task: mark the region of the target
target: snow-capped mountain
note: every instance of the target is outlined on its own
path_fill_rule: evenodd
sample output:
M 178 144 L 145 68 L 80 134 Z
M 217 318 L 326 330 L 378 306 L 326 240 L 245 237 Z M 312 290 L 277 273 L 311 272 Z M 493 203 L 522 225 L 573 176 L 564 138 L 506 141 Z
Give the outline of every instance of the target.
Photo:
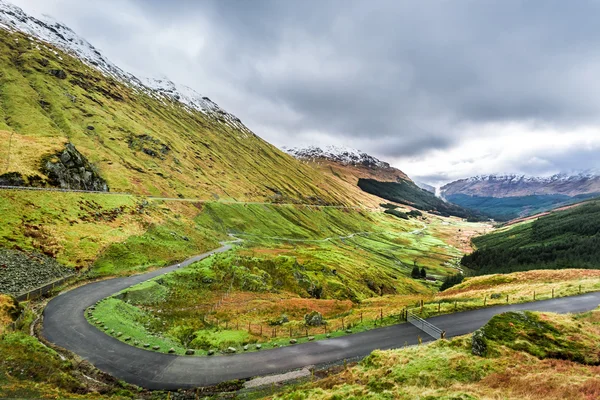
M 345 165 L 361 166 L 377 168 L 390 168 L 389 164 L 378 159 L 366 153 L 356 149 L 338 146 L 329 146 L 322 148 L 315 146 L 310 146 L 303 148 L 287 148 L 283 147 L 283 151 L 284 151 L 298 159 L 312 161 L 323 159 L 339 163 Z
M 594 171 L 585 171 L 573 174 L 562 173 L 547 177 L 536 177 L 512 174 L 486 175 L 467 178 L 450 183 L 441 188 L 442 195 L 449 196 L 460 194 L 483 197 L 511 197 L 535 195 L 543 195 L 560 194 L 570 196 L 600 192 L 600 174 Z
M 79 59 L 87 65 L 96 69 L 106 76 L 111 77 L 126 84 L 134 89 L 145 93 L 156 98 L 161 98 L 168 101 L 177 102 L 190 109 L 210 116 L 245 133 L 251 133 L 238 118 L 222 109 L 207 97 L 201 95 L 191 88 L 183 85 L 178 85 L 167 79 L 141 78 L 121 69 L 109 60 L 96 48 L 65 25 L 48 16 L 44 16 L 40 19 L 30 16 L 20 8 L 4 0 L 0 0 L 0 28 L 12 31 L 20 32 L 27 35 L 32 46 L 52 52 L 56 52 L 49 45 L 53 46 Z

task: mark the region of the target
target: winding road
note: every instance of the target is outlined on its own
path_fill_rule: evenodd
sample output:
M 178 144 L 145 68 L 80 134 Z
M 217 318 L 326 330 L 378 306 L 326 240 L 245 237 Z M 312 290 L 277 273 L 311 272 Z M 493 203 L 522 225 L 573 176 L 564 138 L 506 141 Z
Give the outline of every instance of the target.
M 130 383 L 150 389 L 171 390 L 213 385 L 227 380 L 248 378 L 293 370 L 309 365 L 319 365 L 369 355 L 374 349 L 390 349 L 418 343 L 418 335 L 426 341 L 434 340 L 410 324 L 401 324 L 346 336 L 286 347 L 233 355 L 206 357 L 182 356 L 159 353 L 128 345 L 106 334 L 87 322 L 84 316 L 85 309 L 100 300 L 133 285 L 177 269 L 178 264 L 139 275 L 90 283 L 60 294 L 49 302 L 44 311 L 42 334 L 47 340 L 84 358 L 101 370 Z M 564 313 L 589 311 L 600 305 L 600 292 L 530 303 L 493 307 L 430 318 L 429 321 L 447 332 L 447 337 L 467 334 L 484 325 L 493 315 L 507 311 L 526 310 Z M 224 252 L 232 248 L 231 244 L 226 244 L 216 250 L 191 258 L 181 263 L 182 267 L 217 253 Z

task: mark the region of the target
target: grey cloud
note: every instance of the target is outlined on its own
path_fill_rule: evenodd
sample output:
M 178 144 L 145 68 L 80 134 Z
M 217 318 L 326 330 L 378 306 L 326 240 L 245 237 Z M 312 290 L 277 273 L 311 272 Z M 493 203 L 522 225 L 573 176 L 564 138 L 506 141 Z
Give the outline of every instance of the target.
M 476 0 L 431 2 L 383 0 L 236 1 L 232 0 L 178 1 L 147 0 L 105 1 L 107 13 L 87 12 L 78 0 L 51 0 L 61 6 L 47 12 L 72 25 L 93 43 L 99 42 L 111 58 L 134 69 L 159 75 L 165 73 L 172 79 L 192 86 L 241 118 L 248 126 L 266 127 L 264 138 L 279 144 L 293 145 L 314 137 L 315 130 L 337 138 L 341 144 L 359 143 L 363 150 L 394 159 L 424 155 L 435 149 L 448 149 L 469 138 L 461 130 L 462 126 L 501 122 L 542 122 L 548 126 L 569 127 L 600 124 L 600 85 L 597 78 L 600 67 L 599 1 L 583 0 L 576 3 L 552 0 L 543 3 L 520 0 Z M 174 31 L 173 41 L 201 41 L 201 51 L 195 56 L 171 49 L 168 42 L 159 46 L 152 40 Z M 572 169 L 590 158 L 571 151 L 548 162 L 552 166 Z M 144 28 L 111 18 L 111 9 L 118 13 L 125 3 L 132 19 L 141 21 Z M 525 163 L 514 166 L 535 173 L 541 169 Z M 35 0 L 41 8 L 50 1 Z

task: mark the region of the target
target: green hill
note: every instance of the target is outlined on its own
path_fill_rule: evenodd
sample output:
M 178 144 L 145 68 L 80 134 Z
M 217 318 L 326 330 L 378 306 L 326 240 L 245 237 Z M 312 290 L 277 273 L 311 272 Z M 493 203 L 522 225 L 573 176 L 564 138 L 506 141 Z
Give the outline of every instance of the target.
M 474 238 L 473 243 L 477 247 L 477 251 L 463 257 L 462 264 L 477 274 L 520 271 L 536 269 L 585 268 L 600 268 L 600 201 L 593 201 L 566 210 L 560 211 L 486 235 Z
M 240 125 L 231 124 L 218 116 L 194 111 L 178 102 L 138 90 L 106 76 L 50 45 L 39 46 L 21 34 L 0 30 L 0 142 L 7 144 L 0 147 L 0 182 L 36 186 L 56 186 L 50 166 L 60 163 L 66 144 L 71 143 L 89 165 L 88 172 L 97 174 L 112 191 L 169 197 L 187 197 L 207 199 L 253 200 L 321 204 L 353 203 L 352 194 L 319 172 L 285 154 Z

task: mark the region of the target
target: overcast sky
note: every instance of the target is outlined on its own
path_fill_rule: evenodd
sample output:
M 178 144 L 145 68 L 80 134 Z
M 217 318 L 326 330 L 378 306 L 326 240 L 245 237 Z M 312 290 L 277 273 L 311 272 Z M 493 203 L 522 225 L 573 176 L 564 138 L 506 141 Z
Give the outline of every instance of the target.
M 365 0 L 274 0 L 270 1 L 218 0 L 104 0 L 100 1 L 64 0 L 11 0 L 34 15 L 49 14 L 68 25 L 125 70 L 144 76 L 163 76 L 192 87 L 238 117 L 258 135 L 278 146 L 337 144 L 361 149 L 391 163 L 417 180 L 436 183 L 474 175 L 499 172 L 547 175 L 563 171 L 600 169 L 600 1 L 439 0 L 435 1 Z

